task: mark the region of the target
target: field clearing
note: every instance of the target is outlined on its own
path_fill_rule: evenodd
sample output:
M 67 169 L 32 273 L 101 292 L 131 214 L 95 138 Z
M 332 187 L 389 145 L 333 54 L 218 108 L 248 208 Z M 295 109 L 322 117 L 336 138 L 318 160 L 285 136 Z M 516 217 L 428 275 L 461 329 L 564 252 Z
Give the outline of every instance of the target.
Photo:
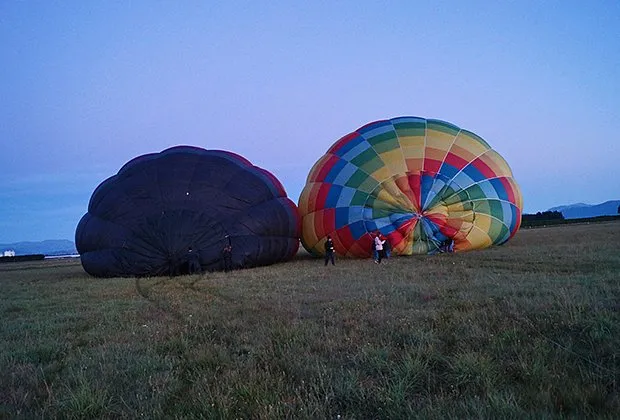
M 0 264 L 0 316 L 0 418 L 371 418 L 620 418 L 619 378 L 620 362 L 620 221 L 522 230 L 506 245 L 478 252 L 393 258 L 385 265 L 375 265 L 369 260 L 337 260 L 335 268 L 303 255 L 288 263 L 248 270 L 171 278 L 123 279 L 98 279 L 87 276 L 76 259 Z

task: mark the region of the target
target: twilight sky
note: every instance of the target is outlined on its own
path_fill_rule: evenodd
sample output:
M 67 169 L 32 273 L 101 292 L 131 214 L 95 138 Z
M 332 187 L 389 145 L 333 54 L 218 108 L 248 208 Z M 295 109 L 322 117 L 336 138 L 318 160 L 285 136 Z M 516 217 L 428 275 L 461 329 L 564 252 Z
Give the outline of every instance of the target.
M 335 140 L 371 121 L 406 115 L 442 119 L 479 134 L 508 161 L 523 192 L 526 213 L 541 211 L 557 205 L 584 202 L 593 204 L 620 198 L 619 158 L 620 104 L 620 1 L 580 1 L 309 1 L 29 1 L 0 1 L 0 243 L 50 239 L 74 239 L 75 228 L 95 187 L 133 157 L 182 144 L 234 151 L 279 177 L 293 201 L 297 201 L 310 168 Z

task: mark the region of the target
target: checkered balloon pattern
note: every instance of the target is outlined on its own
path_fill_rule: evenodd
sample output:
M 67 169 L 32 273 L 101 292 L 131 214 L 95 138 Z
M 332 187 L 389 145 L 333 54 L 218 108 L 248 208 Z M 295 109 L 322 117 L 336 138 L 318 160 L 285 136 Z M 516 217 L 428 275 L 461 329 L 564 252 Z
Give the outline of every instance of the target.
M 478 249 L 505 243 L 513 236 L 520 226 L 523 205 L 521 192 L 506 161 L 481 138 L 472 132 L 443 121 L 416 117 L 401 117 L 370 123 L 342 137 L 313 166 L 299 200 L 299 209 L 302 220 L 302 244 L 311 254 L 320 255 L 324 253 L 324 241 L 329 234 L 333 239 L 336 253 L 341 256 L 358 257 L 370 257 L 372 235 L 378 232 L 387 238 L 394 254 L 404 255 L 437 253 L 447 244 L 456 252 Z

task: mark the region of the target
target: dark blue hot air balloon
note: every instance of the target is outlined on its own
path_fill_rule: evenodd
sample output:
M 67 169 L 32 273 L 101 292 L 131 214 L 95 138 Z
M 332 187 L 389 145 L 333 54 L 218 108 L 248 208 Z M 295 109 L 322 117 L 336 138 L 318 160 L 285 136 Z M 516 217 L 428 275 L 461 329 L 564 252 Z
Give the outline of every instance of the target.
M 87 212 L 80 221 L 76 230 L 76 245 L 84 268 L 89 274 L 102 277 L 125 276 L 154 276 L 184 274 L 191 269 L 188 255 L 194 255 L 200 269 L 209 271 L 225 269 L 223 250 L 226 245 L 233 246 L 229 261 L 234 269 L 260 266 L 288 260 L 296 254 L 299 245 L 300 223 L 296 206 L 287 196 L 280 182 L 269 172 L 253 165 L 241 156 L 230 152 L 186 146 L 178 146 L 157 153 L 140 156 L 128 162 L 117 173 L 100 184 L 92 195 Z

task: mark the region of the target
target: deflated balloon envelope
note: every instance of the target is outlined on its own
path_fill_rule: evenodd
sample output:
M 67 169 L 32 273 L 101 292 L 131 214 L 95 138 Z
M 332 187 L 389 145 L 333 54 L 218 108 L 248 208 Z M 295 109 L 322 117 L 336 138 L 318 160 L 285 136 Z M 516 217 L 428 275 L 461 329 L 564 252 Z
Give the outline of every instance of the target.
M 76 228 L 76 244 L 84 269 L 94 276 L 151 276 L 186 273 L 188 269 L 187 255 L 190 247 L 194 253 L 198 253 L 202 270 L 219 270 L 224 268 L 223 249 L 228 244 L 232 245 L 232 268 L 254 267 L 287 260 L 297 253 L 299 240 L 299 218 L 295 204 L 288 198 L 280 182 L 271 174 L 233 153 L 186 146 L 179 146 L 157 153 L 140 156 L 125 164 L 118 173 L 101 183 L 93 193 L 88 209 Z
M 457 251 L 472 250 L 506 242 L 518 229 L 521 221 L 522 201 L 521 192 L 506 161 L 477 135 L 444 121 L 411 117 L 401 117 L 370 123 L 341 138 L 316 163 L 309 174 L 306 185 L 300 197 L 299 209 L 302 220 L 302 245 L 313 254 L 322 254 L 325 237 L 331 234 L 337 254 L 355 257 L 368 257 L 371 252 L 371 233 L 378 231 L 387 237 L 395 253 L 403 255 L 434 253 L 444 249 L 448 243 Z

